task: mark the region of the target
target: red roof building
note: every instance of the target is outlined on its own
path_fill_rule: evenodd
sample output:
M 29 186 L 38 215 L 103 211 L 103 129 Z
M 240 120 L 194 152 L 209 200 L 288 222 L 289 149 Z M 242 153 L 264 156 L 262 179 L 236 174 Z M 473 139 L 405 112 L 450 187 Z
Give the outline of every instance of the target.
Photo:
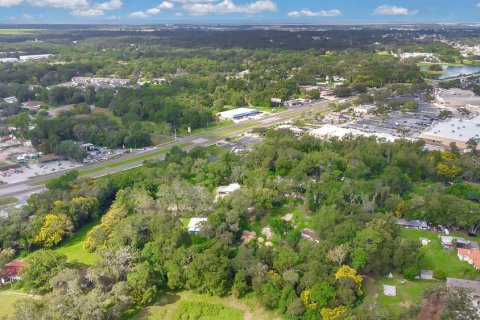
M 469 264 L 473 265 L 475 269 L 480 269 L 480 250 L 468 249 L 463 248 L 459 248 L 458 251 L 458 258 L 463 261 L 467 261 Z
M 22 261 L 16 260 L 15 260 L 8 263 L 6 264 L 0 274 L 0 279 L 4 280 L 2 281 L 9 280 L 19 280 L 21 277 L 21 273 L 22 269 L 26 266 L 26 263 Z

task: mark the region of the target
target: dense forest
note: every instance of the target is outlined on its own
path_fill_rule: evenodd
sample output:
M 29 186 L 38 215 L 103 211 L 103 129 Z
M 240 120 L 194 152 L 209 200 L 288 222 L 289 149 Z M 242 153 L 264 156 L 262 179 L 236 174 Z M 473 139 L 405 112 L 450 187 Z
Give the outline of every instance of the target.
M 441 224 L 466 229 L 475 228 L 480 222 L 480 189 L 471 183 L 480 181 L 480 171 L 476 154 L 460 154 L 454 149 L 447 151 L 426 151 L 422 142 L 378 142 L 373 138 L 349 138 L 327 142 L 308 137 L 296 138 L 289 130 L 264 131 L 265 140 L 248 153 L 236 155 L 216 148 L 196 148 L 187 153 L 174 147 L 164 161 L 147 163 L 141 170 L 96 180 L 78 179 L 74 172 L 50 182 L 48 191 L 31 197 L 25 207 L 2 223 L 0 231 L 3 257 L 29 252 L 23 278 L 19 284 L 32 292 L 46 294 L 42 300 L 26 300 L 16 305 L 15 319 L 43 318 L 82 319 L 116 319 L 133 306 L 146 304 L 169 290 L 191 290 L 199 293 L 222 296 L 232 294 L 238 298 L 251 292 L 264 308 L 278 311 L 289 319 L 334 319 L 339 316 L 355 319 L 395 319 L 390 311 L 381 307 L 363 305 L 362 275 L 382 276 L 396 271 L 411 279 L 419 273 L 419 261 L 423 254 L 419 241 L 402 238 L 394 217 L 428 220 L 431 225 Z M 97 222 L 86 238 L 85 249 L 100 256 L 99 261 L 87 269 L 82 264 L 67 262 L 66 257 L 52 249 L 90 221 Z M 198 235 L 189 234 L 183 224 L 184 220 L 195 216 L 209 217 Z M 233 182 L 241 184 L 241 189 L 216 201 L 213 194 L 216 187 Z M 300 231 L 307 226 L 317 235 L 318 242 L 303 238 Z M 403 320 L 415 315 L 419 306 L 404 307 Z M 284 220 L 279 212 L 297 212 L 294 223 Z M 244 230 L 256 232 L 257 237 L 250 241 L 241 238 Z M 266 240 L 260 230 L 268 225 L 274 235 Z M 455 305 L 447 305 L 445 312 L 460 312 Z

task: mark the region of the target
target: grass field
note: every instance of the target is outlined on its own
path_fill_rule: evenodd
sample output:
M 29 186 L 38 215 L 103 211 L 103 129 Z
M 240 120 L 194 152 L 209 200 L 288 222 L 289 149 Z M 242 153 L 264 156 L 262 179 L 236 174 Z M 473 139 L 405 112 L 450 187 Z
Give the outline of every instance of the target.
M 97 222 L 93 222 L 89 224 L 76 231 L 72 237 L 68 239 L 58 247 L 54 250 L 60 253 L 65 254 L 67 257 L 69 262 L 73 262 L 76 261 L 82 264 L 91 265 L 97 261 L 99 257 L 93 253 L 90 253 L 85 250 L 83 246 L 87 233 L 93 228 L 96 223 Z
M 175 140 L 171 137 L 169 137 L 161 134 L 155 133 L 150 134 L 153 145 L 160 145 L 172 142 Z
M 195 294 L 188 291 L 176 293 L 168 293 L 161 296 L 157 302 L 141 311 L 137 314 L 130 317 L 126 317 L 126 319 L 146 320 L 239 320 L 247 319 L 266 320 L 280 320 L 281 318 L 271 312 L 263 310 L 257 306 L 252 297 L 248 296 L 239 300 L 231 297 L 214 297 Z
M 424 280 L 407 281 L 402 278 L 395 277 L 390 279 L 385 278 L 374 280 L 373 284 L 376 296 L 369 295 L 364 302 L 369 304 L 376 303 L 391 311 L 393 314 L 398 315 L 407 307 L 414 305 L 419 305 L 423 299 L 423 293 L 425 289 L 440 284 L 436 281 Z M 383 292 L 383 285 L 391 285 L 396 286 L 397 294 L 396 296 L 386 296 Z
M 3 206 L 10 205 L 8 204 L 13 204 L 18 202 L 18 199 L 14 197 L 8 197 L 6 198 L 1 198 L 0 201 L 0 207 Z
M 0 35 L 20 35 L 33 34 L 38 32 L 42 30 L 39 29 L 0 29 Z
M 208 136 L 207 139 L 215 139 L 225 137 L 232 134 L 238 133 L 246 129 L 251 128 L 252 128 L 258 125 L 257 121 L 253 123 L 247 123 L 237 126 L 237 127 L 226 130 L 220 133 L 218 133 Z
M 188 136 L 200 134 L 208 132 L 219 129 L 228 127 L 234 124 L 234 122 L 232 121 L 222 121 L 217 123 L 215 122 L 211 124 L 210 124 L 206 127 L 197 128 L 193 129 L 191 133 L 188 133 L 186 129 L 181 129 L 176 133 L 180 136 Z
M 447 277 L 460 278 L 465 278 L 474 279 L 480 272 L 474 270 L 474 268 L 466 262 L 458 260 L 456 250 L 448 250 L 443 248 L 438 237 L 438 233 L 430 231 L 407 229 L 402 230 L 402 237 L 418 240 L 421 236 L 432 241 L 426 246 L 424 246 L 425 254 L 421 261 L 421 268 L 431 270 L 440 269 L 446 273 Z M 461 234 L 451 234 L 454 235 L 463 237 L 472 240 L 475 238 L 469 238 L 465 235 Z
M 24 296 L 15 294 L 3 291 L 0 291 L 0 318 L 3 319 L 9 319 L 12 315 L 13 317 L 14 307 L 13 309 L 14 304 L 18 301 L 27 298 Z

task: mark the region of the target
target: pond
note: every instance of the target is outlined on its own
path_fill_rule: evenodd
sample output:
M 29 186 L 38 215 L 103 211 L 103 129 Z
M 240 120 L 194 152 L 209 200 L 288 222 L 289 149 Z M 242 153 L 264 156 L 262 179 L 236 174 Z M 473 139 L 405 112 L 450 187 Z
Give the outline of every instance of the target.
M 470 75 L 475 73 L 480 72 L 480 66 L 478 65 L 465 65 L 463 66 L 448 66 L 444 67 L 444 72 L 446 73 L 435 75 L 435 74 L 430 76 L 431 78 L 440 80 L 457 77 L 463 75 Z M 424 70 L 428 70 L 429 66 L 424 66 L 420 69 Z

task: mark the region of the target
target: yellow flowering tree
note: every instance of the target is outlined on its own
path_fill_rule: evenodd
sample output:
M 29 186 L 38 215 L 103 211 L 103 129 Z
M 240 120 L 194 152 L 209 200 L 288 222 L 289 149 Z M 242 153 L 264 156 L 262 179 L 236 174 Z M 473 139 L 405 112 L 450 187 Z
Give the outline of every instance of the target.
M 451 180 L 455 179 L 457 176 L 461 174 L 462 170 L 452 162 L 456 159 L 455 154 L 449 151 L 441 151 L 440 156 L 441 160 L 440 161 L 436 166 L 437 174 L 442 177 L 444 177 Z
M 320 312 L 323 320 L 334 320 L 338 319 L 346 313 L 347 309 L 345 306 L 340 306 L 332 309 L 330 308 L 322 308 Z
M 72 223 L 70 219 L 65 215 L 61 214 L 49 214 L 45 216 L 43 224 L 40 231 L 34 239 L 34 242 L 45 247 L 51 247 L 59 243 L 67 236 L 71 235 L 74 228 Z
M 362 290 L 361 288 L 363 280 L 361 276 L 357 275 L 357 271 L 351 267 L 347 265 L 342 265 L 337 271 L 335 275 L 335 279 L 338 280 L 342 278 L 349 278 L 353 280 L 357 285 L 357 295 L 360 296 L 362 295 Z

